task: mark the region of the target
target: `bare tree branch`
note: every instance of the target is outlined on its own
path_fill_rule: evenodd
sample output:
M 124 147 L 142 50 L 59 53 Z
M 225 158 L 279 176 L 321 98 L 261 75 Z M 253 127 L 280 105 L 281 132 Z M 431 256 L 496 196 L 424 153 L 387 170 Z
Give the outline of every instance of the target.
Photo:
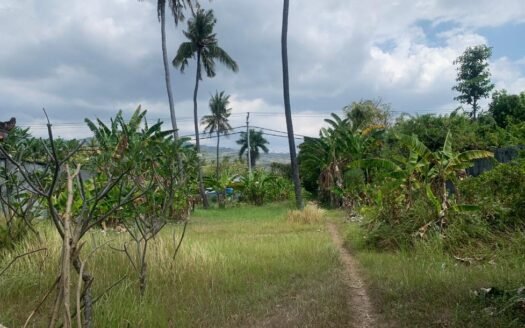
M 17 260 L 21 258 L 32 254 L 38 252 L 45 250 L 47 250 L 47 248 L 42 248 L 40 249 L 34 250 L 29 252 L 18 255 L 13 258 L 5 268 L 1 271 L 0 272 L 0 276 L 2 276 L 12 264 L 14 264 Z

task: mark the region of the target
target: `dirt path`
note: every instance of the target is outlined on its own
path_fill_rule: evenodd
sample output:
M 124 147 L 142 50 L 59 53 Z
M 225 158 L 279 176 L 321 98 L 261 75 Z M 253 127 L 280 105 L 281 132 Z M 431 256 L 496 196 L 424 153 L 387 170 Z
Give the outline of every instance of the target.
M 349 289 L 349 310 L 354 316 L 352 326 L 356 328 L 371 327 L 376 327 L 376 322 L 373 308 L 367 293 L 366 289 L 358 271 L 358 263 L 343 245 L 343 241 L 334 223 L 328 222 L 327 227 L 329 232 L 340 254 L 340 257 L 345 269 L 344 281 Z

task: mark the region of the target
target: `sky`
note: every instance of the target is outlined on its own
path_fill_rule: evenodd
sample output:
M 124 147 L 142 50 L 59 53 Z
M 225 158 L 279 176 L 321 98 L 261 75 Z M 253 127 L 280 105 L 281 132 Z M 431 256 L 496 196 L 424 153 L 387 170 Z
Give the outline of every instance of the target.
M 456 69 L 453 62 L 467 47 L 484 43 L 494 48 L 489 67 L 497 90 L 504 88 L 511 93 L 525 92 L 525 0 L 401 0 L 394 1 L 382 0 L 290 0 L 288 46 L 291 102 L 297 143 L 301 143 L 301 136 L 315 136 L 331 112 L 342 114 L 342 109 L 353 102 L 366 99 L 380 99 L 391 106 L 394 114 L 403 112 L 411 114 L 448 113 L 460 105 L 453 100 L 455 94 L 451 89 L 455 83 Z M 160 29 L 154 1 L 120 0 L 0 0 L 0 121 L 15 116 L 20 127 L 30 127 L 34 136 L 46 136 L 43 107 L 48 113 L 56 135 L 66 138 L 82 138 L 91 136 L 83 120 L 99 118 L 107 123 L 121 109 L 128 117 L 139 105 L 148 110 L 148 121 L 164 120 L 166 129 L 170 127 L 168 102 L 165 87 L 161 48 Z M 234 73 L 218 65 L 216 77 L 201 81 L 198 98 L 199 116 L 209 114 L 209 98 L 218 90 L 230 95 L 231 123 L 238 133 L 246 123 L 246 113 L 250 111 L 250 125 L 276 131 L 266 130 L 271 152 L 288 152 L 287 140 L 278 131 L 286 131 L 283 106 L 281 52 L 282 0 L 201 0 L 202 7 L 213 9 L 217 20 L 215 29 L 219 43 L 238 63 L 240 72 Z M 193 108 L 192 99 L 196 67 L 192 62 L 183 74 L 171 67 L 171 75 L 180 135 L 193 135 Z M 186 21 L 176 26 L 168 15 L 168 55 L 171 61 L 184 37 L 181 32 L 187 27 Z M 222 145 L 236 148 L 237 134 L 220 140 Z M 214 145 L 216 140 L 204 139 L 203 144 Z

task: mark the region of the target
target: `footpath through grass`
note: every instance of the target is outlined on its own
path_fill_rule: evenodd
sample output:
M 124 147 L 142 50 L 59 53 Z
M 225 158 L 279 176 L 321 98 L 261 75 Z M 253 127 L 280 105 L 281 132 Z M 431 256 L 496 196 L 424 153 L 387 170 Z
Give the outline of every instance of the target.
M 285 216 L 288 206 L 280 203 L 261 207 L 242 207 L 223 210 L 198 210 L 193 216 L 180 252 L 175 261 L 171 259 L 174 250 L 173 233 L 180 234 L 180 227 L 167 226 L 148 251 L 149 273 L 146 295 L 140 299 L 136 276 L 125 255 L 103 246 L 89 261 L 90 269 L 95 277 L 94 296 L 99 295 L 121 277 L 128 276 L 95 304 L 95 327 L 283 327 L 287 326 L 310 327 L 343 327 L 350 320 L 347 308 L 347 292 L 340 278 L 341 268 L 338 255 L 323 224 L 300 225 L 286 222 Z M 10 327 L 20 327 L 52 285 L 57 273 L 59 242 L 57 234 L 48 226 L 42 226 L 44 245 L 29 240 L 14 252 L 0 255 L 0 267 L 4 267 L 15 254 L 43 246 L 50 250 L 46 253 L 38 253 L 18 261 L 0 280 L 0 323 Z M 86 236 L 85 254 L 95 247 L 109 241 L 113 247 L 119 247 L 129 239 L 125 233 L 108 232 L 105 236 L 99 229 Z M 50 299 L 33 319 L 34 327 L 46 326 L 52 303 Z
M 525 285 L 525 254 L 518 252 L 512 247 L 505 249 L 492 249 L 491 258 L 471 265 L 467 265 L 442 252 L 439 247 L 430 243 L 422 244 L 410 251 L 380 252 L 366 249 L 363 242 L 364 234 L 357 223 L 340 223 L 340 228 L 347 236 L 347 244 L 360 262 L 369 286 L 370 295 L 380 317 L 379 321 L 386 327 L 524 327 L 524 320 L 512 306 L 507 306 L 505 297 L 489 299 L 476 296 L 473 292 L 480 288 L 495 287 L 505 290 L 511 290 Z M 518 310 L 519 313 L 525 313 L 525 309 Z

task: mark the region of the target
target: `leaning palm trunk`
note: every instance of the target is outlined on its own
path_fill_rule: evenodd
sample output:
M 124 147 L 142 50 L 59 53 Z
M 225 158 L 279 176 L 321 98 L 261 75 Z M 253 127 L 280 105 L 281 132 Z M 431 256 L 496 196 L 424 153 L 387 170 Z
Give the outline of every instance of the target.
M 283 12 L 282 35 L 281 39 L 283 74 L 283 88 L 285 112 L 286 121 L 290 154 L 291 165 L 292 167 L 292 176 L 294 184 L 295 192 L 296 205 L 298 209 L 302 209 L 303 205 L 300 180 L 296 152 L 293 125 L 291 114 L 290 98 L 289 93 L 289 80 L 288 67 L 287 44 L 288 16 L 289 4 L 289 0 L 284 0 Z
M 167 54 L 166 40 L 165 23 L 165 5 L 161 9 L 160 17 L 161 23 L 161 33 L 163 62 L 164 66 L 166 88 L 168 97 L 171 121 L 172 125 L 174 140 L 176 144 L 178 137 L 178 130 L 174 106 L 174 102 L 171 87 L 171 82 L 169 70 L 169 66 Z M 183 170 L 182 159 L 178 153 L 177 154 L 178 169 L 181 174 L 183 174 Z
M 199 84 L 201 64 L 200 65 L 201 57 L 200 52 L 197 52 L 197 67 L 196 80 L 193 98 L 194 106 L 194 123 L 196 143 L 196 150 L 199 155 L 200 153 L 200 148 L 199 125 L 198 114 L 197 101 L 197 97 Z M 209 208 L 209 205 L 206 193 L 205 192 L 203 180 L 202 167 L 200 156 L 197 158 L 198 164 L 198 170 L 199 188 L 199 192 L 201 196 L 204 208 L 207 209 Z

